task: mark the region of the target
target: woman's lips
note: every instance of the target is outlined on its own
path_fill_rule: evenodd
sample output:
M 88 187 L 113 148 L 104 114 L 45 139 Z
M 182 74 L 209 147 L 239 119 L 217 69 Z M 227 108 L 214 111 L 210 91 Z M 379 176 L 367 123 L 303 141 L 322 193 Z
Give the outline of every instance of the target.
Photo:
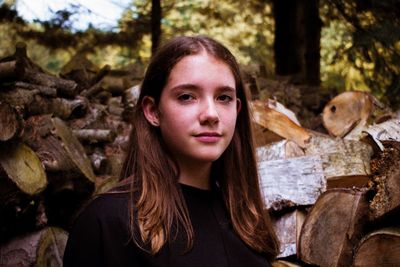
M 222 135 L 218 133 L 212 132 L 206 132 L 204 133 L 196 134 L 195 136 L 196 140 L 201 141 L 199 142 L 209 143 L 213 143 L 217 142 L 221 139 Z

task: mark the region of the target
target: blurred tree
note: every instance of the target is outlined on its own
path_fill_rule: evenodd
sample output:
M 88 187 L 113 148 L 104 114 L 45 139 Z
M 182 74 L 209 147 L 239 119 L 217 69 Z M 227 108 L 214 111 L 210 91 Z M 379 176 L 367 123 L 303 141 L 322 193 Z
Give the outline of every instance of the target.
M 320 43 L 322 22 L 319 17 L 319 0 L 273 0 L 273 11 L 275 22 L 275 38 L 274 47 L 276 68 L 275 69 L 277 75 L 291 76 L 293 82 L 302 84 L 313 85 L 320 85 Z
M 400 0 L 388 0 L 384 1 L 374 0 L 327 0 L 327 4 L 336 10 L 333 16 L 330 16 L 330 21 L 341 21 L 346 27 L 351 37 L 351 42 L 341 47 L 335 51 L 336 63 L 340 58 L 345 58 L 362 77 L 367 85 L 373 93 L 394 108 L 400 108 Z

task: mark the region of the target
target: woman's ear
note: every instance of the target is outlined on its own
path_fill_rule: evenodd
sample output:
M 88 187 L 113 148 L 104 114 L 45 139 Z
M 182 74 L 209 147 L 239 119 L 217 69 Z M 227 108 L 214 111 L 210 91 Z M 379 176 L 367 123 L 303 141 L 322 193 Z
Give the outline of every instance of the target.
M 141 103 L 144 115 L 147 121 L 152 125 L 156 127 L 160 126 L 159 125 L 159 118 L 158 109 L 155 102 L 154 98 L 149 96 L 145 96 L 142 101 Z
M 237 99 L 237 113 L 239 113 L 241 109 L 241 101 L 238 97 Z

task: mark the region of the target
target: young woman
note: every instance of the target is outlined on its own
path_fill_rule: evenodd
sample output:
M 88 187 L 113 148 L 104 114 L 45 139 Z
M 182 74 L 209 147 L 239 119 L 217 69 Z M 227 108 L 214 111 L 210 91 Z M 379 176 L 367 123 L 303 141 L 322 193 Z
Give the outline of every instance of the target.
M 95 199 L 79 217 L 70 235 L 64 257 L 64 266 L 238 266 L 268 266 L 278 251 L 278 243 L 272 228 L 269 216 L 264 206 L 260 191 L 252 138 L 248 104 L 238 65 L 233 55 L 221 44 L 207 37 L 177 37 L 163 46 L 153 58 L 146 72 L 133 121 L 130 147 L 123 169 L 123 175 L 130 185 L 111 194 L 105 194 Z

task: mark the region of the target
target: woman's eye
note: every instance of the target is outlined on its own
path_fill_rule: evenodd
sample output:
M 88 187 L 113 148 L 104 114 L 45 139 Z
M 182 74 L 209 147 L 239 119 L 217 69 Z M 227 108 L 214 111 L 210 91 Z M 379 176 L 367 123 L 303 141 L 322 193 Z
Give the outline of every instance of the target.
M 182 94 L 178 96 L 178 100 L 183 101 L 190 101 L 194 99 L 194 97 L 192 95 L 188 94 Z
M 231 102 L 233 99 L 234 98 L 228 95 L 222 95 L 218 97 L 218 101 L 225 102 Z

